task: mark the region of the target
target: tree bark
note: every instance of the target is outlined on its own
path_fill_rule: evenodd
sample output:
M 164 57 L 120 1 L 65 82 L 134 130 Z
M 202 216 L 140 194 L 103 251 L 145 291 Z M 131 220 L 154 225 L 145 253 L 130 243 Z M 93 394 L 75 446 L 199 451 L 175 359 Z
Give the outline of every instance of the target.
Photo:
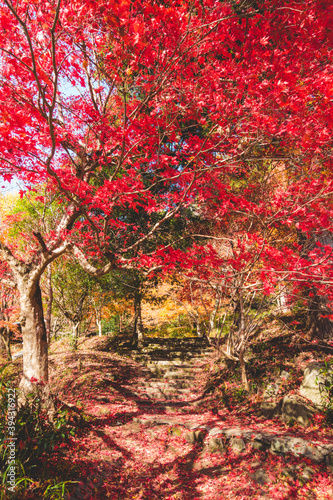
M 308 335 L 311 340 L 317 338 L 321 339 L 330 340 L 333 338 L 333 322 L 326 316 L 333 313 L 327 307 L 325 303 L 325 299 L 316 295 L 314 291 L 313 297 L 308 297 L 307 319 L 306 324 L 306 328 L 308 332 Z
M 72 329 L 73 327 L 73 334 L 72 332 L 73 338 L 73 348 L 76 349 L 77 347 L 78 340 L 79 336 L 79 327 L 80 323 L 78 320 L 77 322 L 73 322 Z
M 48 365 L 48 350 L 47 337 L 43 312 L 41 291 L 39 281 L 27 283 L 25 279 L 21 279 L 18 285 L 20 296 L 21 318 L 21 324 L 23 340 L 23 375 L 19 387 L 24 396 L 34 390 L 33 382 L 39 382 L 43 384 L 47 384 L 49 380 Z
M 241 371 L 241 377 L 244 388 L 247 392 L 250 392 L 250 386 L 247 377 L 245 360 L 244 359 L 244 355 L 245 347 L 243 344 L 239 352 L 239 360 Z
M 133 345 L 138 347 L 142 345 L 144 340 L 143 328 L 142 321 L 141 298 L 141 296 L 137 295 L 134 299 L 134 321 L 133 330 L 132 343 Z
M 96 321 L 98 329 L 98 334 L 100 338 L 102 335 L 102 323 L 101 318 L 99 313 L 96 318 Z
M 0 350 L 3 351 L 7 348 L 5 346 L 4 335 L 4 328 L 1 328 L 0 331 Z
M 6 325 L 6 327 L 1 328 L 0 333 L 0 349 L 2 349 L 6 351 L 6 356 L 8 361 L 11 361 L 12 359 L 10 344 L 10 333 L 8 325 Z
M 287 299 L 285 290 L 281 289 L 280 290 L 277 299 L 278 311 L 279 313 L 286 314 L 289 310 L 288 306 L 287 305 Z
M 46 318 L 45 318 L 47 337 L 48 345 L 50 345 L 51 335 L 51 328 L 52 308 L 53 298 L 52 277 L 52 272 L 51 263 L 47 269 L 47 286 L 48 300 L 46 314 Z
M 200 320 L 199 315 L 196 322 L 196 324 L 197 334 L 198 338 L 202 338 L 203 337 L 203 333 L 201 329 Z
M 303 294 L 307 301 L 307 322 L 306 326 L 309 338 L 312 339 L 316 338 L 328 340 L 333 340 L 333 322 L 327 316 L 332 314 L 332 310 L 328 307 L 326 297 L 318 295 L 315 283 L 311 290 L 309 287 Z M 332 232 L 326 231 L 319 235 L 309 237 L 305 234 L 299 231 L 297 235 L 298 237 L 298 242 L 302 247 L 301 256 L 306 259 L 311 263 L 311 259 L 309 256 L 310 251 L 314 249 L 317 243 L 333 248 L 333 236 Z
M 216 295 L 214 307 L 213 311 L 211 313 L 209 320 L 209 330 L 208 334 L 210 334 L 215 328 L 215 320 L 219 307 L 221 298 L 220 291 L 218 290 Z

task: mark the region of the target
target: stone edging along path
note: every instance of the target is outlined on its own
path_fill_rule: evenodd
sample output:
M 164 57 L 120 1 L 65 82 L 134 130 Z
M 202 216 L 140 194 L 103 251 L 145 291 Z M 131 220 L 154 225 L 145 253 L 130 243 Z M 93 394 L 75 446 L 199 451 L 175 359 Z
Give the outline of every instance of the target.
M 285 434 L 281 435 L 271 432 L 249 428 L 227 427 L 222 423 L 215 422 L 213 427 L 189 421 L 185 422 L 171 416 L 158 415 L 161 407 L 164 414 L 168 407 L 178 407 L 183 414 L 200 403 L 198 392 L 198 378 L 208 357 L 214 350 L 197 339 L 152 339 L 144 348 L 139 351 L 126 352 L 134 359 L 146 365 L 150 373 L 150 378 L 136 391 L 143 404 L 145 399 L 156 412 L 156 416 L 148 415 L 142 418 L 134 418 L 133 422 L 144 425 L 162 425 L 173 426 L 171 433 L 180 436 L 182 427 L 186 429 L 185 439 L 192 444 L 200 444 L 211 452 L 226 452 L 228 448 L 236 453 L 244 452 L 247 444 L 256 450 L 265 451 L 282 456 L 290 454 L 300 458 L 307 458 L 318 464 L 324 463 L 333 471 L 333 444 L 326 444 L 315 441 L 311 441 Z M 188 396 L 187 402 L 183 400 Z
M 206 446 L 211 452 L 226 452 L 228 445 L 231 450 L 237 453 L 244 451 L 247 443 L 255 449 L 262 451 L 269 451 L 275 454 L 282 455 L 290 453 L 297 457 L 301 457 L 308 458 L 317 463 L 324 463 L 329 466 L 333 467 L 333 444 L 324 444 L 313 441 L 309 441 L 289 435 L 280 436 L 273 433 L 259 431 L 251 429 L 232 428 L 220 427 L 216 425 L 212 427 L 206 425 L 194 424 L 190 422 L 184 423 L 180 422 L 176 419 L 155 417 L 147 417 L 145 418 L 135 418 L 134 421 L 144 425 L 163 425 L 174 426 L 173 433 L 177 427 L 184 427 L 190 432 L 186 432 L 185 439 L 192 444 L 199 443 Z

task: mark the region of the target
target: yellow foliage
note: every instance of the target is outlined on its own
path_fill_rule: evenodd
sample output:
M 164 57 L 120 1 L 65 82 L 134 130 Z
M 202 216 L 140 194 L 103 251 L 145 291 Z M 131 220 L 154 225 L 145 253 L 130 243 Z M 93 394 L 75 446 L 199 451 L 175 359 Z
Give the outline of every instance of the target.
M 1 221 L 0 230 L 0 241 L 6 244 L 11 243 L 9 236 L 9 232 L 14 222 L 21 218 L 21 214 L 12 215 L 12 213 L 15 206 L 19 197 L 18 193 L 9 193 L 4 196 L 0 196 L 0 223 Z

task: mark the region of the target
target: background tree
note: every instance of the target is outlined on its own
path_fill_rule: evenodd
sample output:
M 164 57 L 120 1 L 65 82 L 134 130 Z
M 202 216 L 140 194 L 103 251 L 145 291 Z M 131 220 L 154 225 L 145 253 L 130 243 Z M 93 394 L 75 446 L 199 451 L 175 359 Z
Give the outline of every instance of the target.
M 94 291 L 96 285 L 94 281 L 74 260 L 64 256 L 56 262 L 53 267 L 52 277 L 53 291 L 53 299 L 56 310 L 62 314 L 70 323 L 72 328 L 73 345 L 76 349 L 79 336 L 79 332 L 80 326 L 83 320 L 90 316 L 91 310 L 91 297 Z
M 20 334 L 19 328 L 17 324 L 18 310 L 17 292 L 14 286 L 10 270 L 5 263 L 0 263 L 0 348 L 6 351 L 7 360 L 12 360 L 11 352 L 11 348 L 10 344 L 12 337 Z

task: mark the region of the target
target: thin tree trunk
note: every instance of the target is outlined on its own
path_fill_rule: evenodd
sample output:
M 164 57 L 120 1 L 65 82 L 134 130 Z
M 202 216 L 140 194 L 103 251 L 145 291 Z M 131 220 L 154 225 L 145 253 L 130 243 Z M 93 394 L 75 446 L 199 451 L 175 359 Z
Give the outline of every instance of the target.
M 7 324 L 5 327 L 1 328 L 0 335 L 0 347 L 1 349 L 6 351 L 6 357 L 8 361 L 11 361 L 12 359 L 10 344 L 10 332 L 9 327 Z
M 138 325 L 137 323 L 138 337 L 139 343 L 142 344 L 144 340 L 144 331 L 142 317 L 142 312 L 141 295 L 140 298 L 138 305 Z
M 141 296 L 136 296 L 134 300 L 134 322 L 133 329 L 132 344 L 137 347 L 138 347 L 143 344 L 144 337 L 142 323 L 141 300 Z
M 239 344 L 239 361 L 241 370 L 241 374 L 242 382 L 246 391 L 250 393 L 250 388 L 249 383 L 247 378 L 245 361 L 244 359 L 244 355 L 246 347 L 246 331 L 245 318 L 244 305 L 243 290 L 241 289 L 239 293 L 239 329 L 238 336 L 240 337 Z
M 247 378 L 246 367 L 245 361 L 244 358 L 245 345 L 243 344 L 239 352 L 239 360 L 241 371 L 241 377 L 244 388 L 247 392 L 250 392 L 250 388 L 249 383 Z
M 0 318 L 4 323 L 2 327 L 0 329 L 0 349 L 6 350 L 6 354 L 7 360 L 11 361 L 12 359 L 10 345 L 10 339 L 9 316 L 8 316 L 3 312 L 1 312 L 0 314 Z M 4 311 L 7 309 L 8 305 L 6 301 L 2 300 L 1 309 Z
M 98 329 L 98 334 L 100 338 L 102 335 L 102 326 L 101 317 L 100 313 L 97 313 L 96 316 L 96 322 Z
M 77 349 L 77 345 L 79 336 L 79 327 L 80 323 L 79 321 L 72 323 L 72 329 L 73 347 L 75 349 Z
M 200 322 L 200 318 L 198 317 L 196 323 L 197 335 L 200 339 L 201 338 L 203 337 L 203 334 L 201 328 Z
M 288 312 L 287 299 L 285 290 L 281 289 L 280 288 L 279 294 L 277 298 L 278 310 L 279 313 L 285 314 Z
M 218 310 L 220 303 L 220 294 L 218 290 L 217 295 L 215 301 L 214 308 L 210 316 L 209 321 L 209 333 L 210 333 L 214 330 L 215 326 L 215 320 Z
M 4 334 L 4 330 L 3 326 L 0 330 L 0 350 L 3 351 L 6 349 L 5 344 Z
M 60 318 L 56 317 L 54 322 L 53 329 L 54 340 L 57 340 L 58 325 L 59 319 Z
M 9 321 L 9 317 L 7 317 L 6 333 L 6 337 L 5 344 L 7 354 L 7 358 L 10 362 L 12 359 L 10 343 L 10 330 L 8 322 Z
M 227 313 L 225 312 L 222 320 L 220 319 L 219 331 L 217 337 L 216 343 L 216 347 L 219 351 L 220 347 L 220 342 L 223 330 L 227 315 Z

